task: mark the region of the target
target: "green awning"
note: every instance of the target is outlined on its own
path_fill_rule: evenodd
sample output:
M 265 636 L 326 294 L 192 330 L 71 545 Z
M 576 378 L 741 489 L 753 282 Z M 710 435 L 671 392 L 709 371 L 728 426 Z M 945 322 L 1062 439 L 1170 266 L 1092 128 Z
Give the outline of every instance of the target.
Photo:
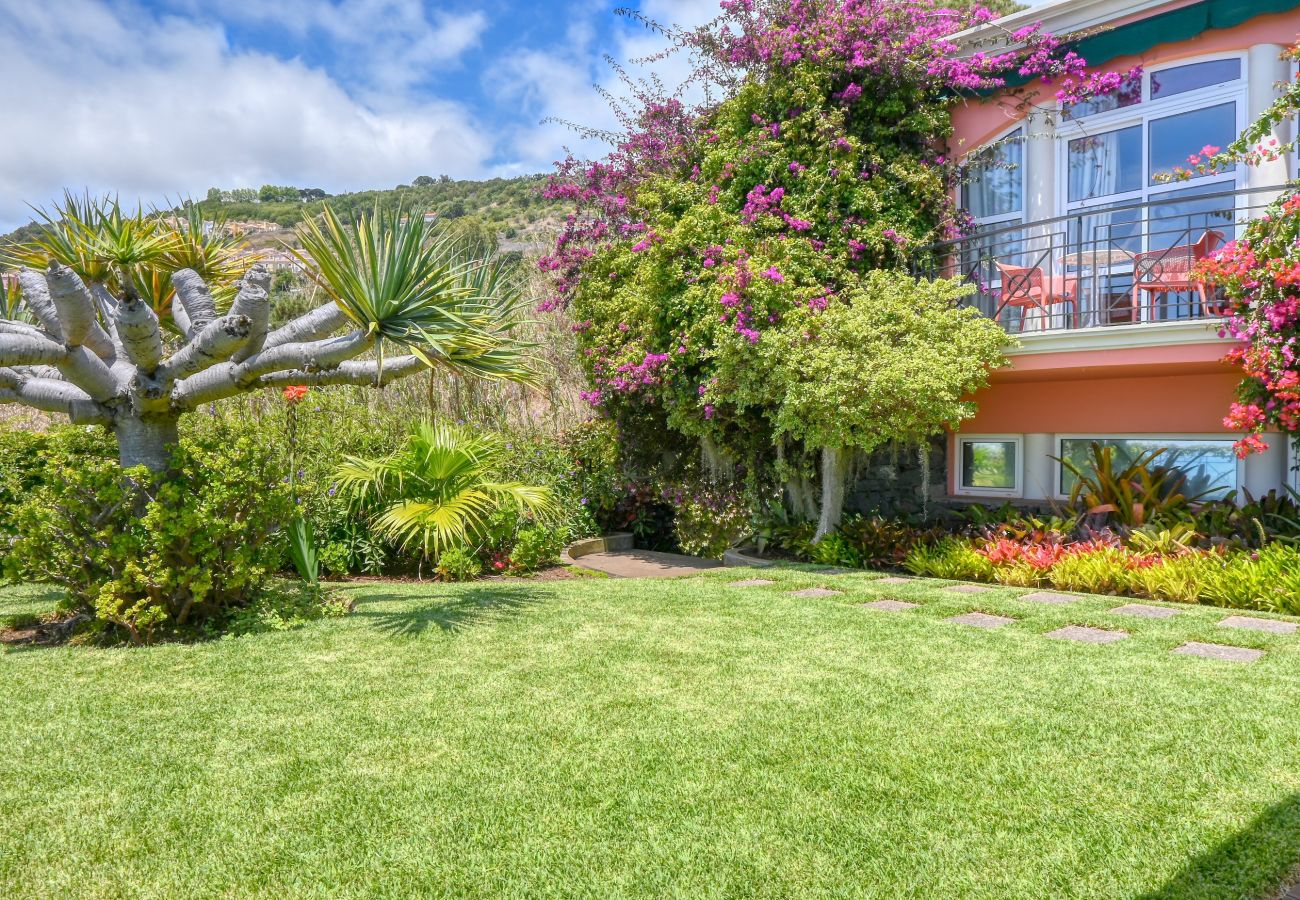
M 1102 66 L 1120 56 L 1139 55 L 1160 44 L 1190 40 L 1209 30 L 1232 28 L 1258 16 L 1300 8 L 1300 0 L 1203 0 L 1194 4 L 1145 18 L 1074 41 L 1071 45 L 1086 61 L 1089 66 Z M 1295 40 L 1296 34 L 1277 34 L 1277 44 L 1289 44 Z M 1031 79 L 1017 77 L 1007 79 L 1007 86 L 1012 87 L 1024 84 Z
M 1190 40 L 1208 30 L 1232 28 L 1260 15 L 1284 12 L 1300 7 L 1300 0 L 1203 0 L 1194 4 L 1146 18 L 1082 39 L 1075 45 L 1078 53 L 1092 66 L 1100 66 L 1119 56 L 1138 55 L 1160 44 Z M 1288 44 L 1295 40 L 1296 34 L 1277 34 L 1277 44 Z

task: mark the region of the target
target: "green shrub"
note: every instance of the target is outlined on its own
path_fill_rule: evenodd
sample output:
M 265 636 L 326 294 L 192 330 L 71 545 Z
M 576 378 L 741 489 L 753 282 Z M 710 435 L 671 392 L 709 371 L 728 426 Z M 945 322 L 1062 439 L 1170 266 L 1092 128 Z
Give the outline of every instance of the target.
M 559 562 L 560 554 L 568 542 L 568 531 L 562 527 L 557 528 L 540 525 L 532 525 L 519 529 L 509 555 L 511 570 L 519 573 L 535 571 Z
M 1096 594 L 1121 594 L 1128 586 L 1127 578 L 1132 559 L 1124 550 L 1113 547 L 1099 547 L 1088 551 L 1067 554 L 1057 561 L 1047 572 L 1047 581 L 1056 589 Z
M 0 432 L 0 561 L 7 554 L 9 546 L 17 536 L 14 514 L 22 502 L 44 482 L 46 469 L 40 453 L 49 441 L 48 434 L 25 431 Z M 78 441 L 97 452 L 112 452 L 101 429 L 68 429 L 60 429 L 64 441 Z
M 1156 600 L 1191 603 L 1197 602 L 1202 598 L 1206 585 L 1206 573 L 1217 561 L 1202 553 L 1188 553 L 1183 555 L 1163 557 L 1151 563 L 1132 566 L 1126 576 L 1126 592 L 1138 596 Z
M 676 505 L 673 527 L 678 546 L 686 554 L 720 560 L 725 552 L 740 543 L 752 534 L 756 507 L 741 485 L 702 482 L 681 484 L 668 490 Z
M 1213 564 L 1207 564 L 1202 573 L 1205 582 L 1202 595 L 1205 600 L 1223 607 L 1266 610 L 1300 616 L 1300 551 L 1290 545 L 1272 544 L 1257 552 L 1240 552 L 1212 559 Z
M 247 606 L 234 609 L 228 614 L 226 633 L 235 636 L 248 634 L 290 630 L 312 621 L 345 616 L 350 612 L 351 604 L 347 599 L 322 593 L 318 588 L 304 585 L 298 585 L 291 587 L 274 587 L 262 592 Z
M 37 453 L 45 470 L 41 481 L 12 512 L 17 535 L 6 563 L 6 574 L 14 578 L 49 581 L 65 588 L 73 604 L 91 613 L 110 632 L 120 631 L 139 644 L 172 634 L 194 634 L 221 623 L 228 611 L 254 601 L 268 576 L 281 562 L 274 534 L 292 514 L 292 504 L 271 451 L 264 444 L 245 439 L 205 445 L 187 439 L 179 445 L 167 473 L 155 474 L 141 468 L 121 470 L 110 440 L 76 429 L 61 429 L 46 435 Z
M 450 547 L 442 552 L 438 558 L 436 568 L 436 575 L 439 580 L 452 582 L 467 581 L 478 577 L 482 571 L 482 564 L 476 555 L 461 547 Z
M 995 568 L 989 559 L 976 551 L 970 543 L 960 538 L 950 537 L 931 545 L 918 543 L 908 554 L 903 564 L 908 571 L 920 576 L 954 580 L 993 581 Z

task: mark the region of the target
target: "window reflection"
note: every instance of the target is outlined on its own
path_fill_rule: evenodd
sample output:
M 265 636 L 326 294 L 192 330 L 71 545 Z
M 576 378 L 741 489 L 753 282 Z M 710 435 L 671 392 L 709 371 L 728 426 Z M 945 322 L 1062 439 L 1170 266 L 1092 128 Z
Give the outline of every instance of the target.
M 1236 104 L 1230 102 L 1153 120 L 1149 124 L 1149 178 L 1151 184 L 1158 184 L 1157 175 L 1172 173 L 1176 167 L 1189 168 L 1189 156 L 1201 154 L 1204 148 L 1224 148 L 1236 138 Z M 1229 166 L 1219 171 L 1232 171 L 1236 166 Z
M 1142 126 L 1134 126 L 1102 134 L 1070 139 L 1068 146 L 1069 171 L 1068 176 L 1068 195 L 1071 202 L 1138 190 L 1142 188 Z
M 1152 73 L 1150 77 L 1152 99 L 1164 98 L 1200 88 L 1237 80 L 1241 77 L 1241 60 L 1237 58 L 1206 61 L 1164 69 Z
M 967 209 L 976 220 L 1010 215 L 1023 211 L 1024 152 L 1023 129 L 1016 129 L 1000 142 L 973 155 L 971 159 L 971 180 L 965 189 Z
M 1182 491 L 1186 495 L 1195 496 L 1207 493 L 1222 495 L 1236 488 L 1237 462 L 1232 440 L 1143 438 L 1075 438 L 1061 439 L 1061 458 L 1070 461 L 1086 473 L 1091 465 L 1090 445 L 1095 442 L 1114 448 L 1113 462 L 1117 469 L 1126 467 L 1142 454 L 1158 450 L 1164 450 L 1152 464 L 1174 469 L 1187 477 L 1187 482 Z M 1076 479 L 1065 466 L 1061 466 L 1061 493 L 1068 495 L 1074 486 Z

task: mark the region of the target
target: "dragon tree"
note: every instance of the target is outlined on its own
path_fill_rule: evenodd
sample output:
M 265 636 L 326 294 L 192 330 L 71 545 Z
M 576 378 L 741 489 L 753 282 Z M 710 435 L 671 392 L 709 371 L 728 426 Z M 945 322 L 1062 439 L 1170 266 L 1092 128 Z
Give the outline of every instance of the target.
M 178 437 L 178 420 L 203 405 L 272 386 L 342 384 L 380 386 L 434 367 L 490 378 L 529 381 L 528 346 L 513 336 L 522 301 L 498 256 L 470 249 L 451 232 L 427 229 L 422 217 L 374 214 L 346 226 L 330 209 L 299 226 L 295 257 L 327 302 L 278 328 L 270 329 L 269 274 L 220 228 L 206 227 L 196 209 L 181 217 L 123 213 L 116 202 L 67 200 L 45 217 L 42 235 L 7 251 L 5 261 L 18 274 L 0 309 L 0 401 L 66 415 L 72 422 L 107 425 L 117 437 L 121 466 L 165 470 Z

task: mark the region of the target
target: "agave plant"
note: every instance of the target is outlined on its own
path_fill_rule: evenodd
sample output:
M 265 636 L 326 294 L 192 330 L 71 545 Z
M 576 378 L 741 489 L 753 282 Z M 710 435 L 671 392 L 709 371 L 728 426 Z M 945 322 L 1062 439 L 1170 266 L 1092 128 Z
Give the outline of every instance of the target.
M 424 423 L 414 426 L 403 448 L 388 456 L 371 460 L 349 456 L 336 473 L 341 488 L 357 508 L 370 511 L 378 531 L 405 549 L 418 549 L 424 558 L 433 558 L 452 547 L 476 549 L 486 534 L 490 517 L 504 507 L 542 519 L 552 517 L 558 508 L 550 488 L 494 480 L 492 476 L 507 449 L 497 436 L 445 423 Z
M 1123 526 L 1140 526 L 1148 522 L 1175 520 L 1188 514 L 1192 504 L 1204 498 L 1204 494 L 1189 496 L 1185 492 L 1188 477 L 1177 469 L 1154 464 L 1164 452 L 1163 448 L 1142 452 L 1125 465 L 1116 464 L 1114 447 L 1091 442 L 1088 462 L 1084 467 L 1067 458 L 1055 458 L 1076 479 L 1069 500 L 1070 509 L 1081 509 L 1088 515 L 1108 515 Z
M 303 227 L 301 260 L 331 301 L 274 331 L 269 330 L 268 274 L 256 265 L 235 282 L 234 243 L 207 235 L 194 215 L 181 224 L 142 214 L 125 215 L 115 201 L 81 201 L 68 195 L 62 207 L 47 215 L 42 235 L 9 251 L 7 262 L 18 266 L 21 302 L 32 323 L 21 321 L 12 309 L 0 323 L 0 401 L 68 415 L 75 422 L 106 424 L 116 434 L 122 465 L 165 469 L 176 441 L 178 419 L 203 404 L 255 390 L 296 385 L 350 384 L 376 386 L 440 365 L 468 375 L 528 382 L 535 377 L 527 358 L 532 346 L 516 339 L 521 297 L 494 256 L 469 256 L 457 242 L 427 230 L 422 217 L 362 216 L 349 230 L 330 212 Z M 390 344 L 404 355 L 384 359 Z

